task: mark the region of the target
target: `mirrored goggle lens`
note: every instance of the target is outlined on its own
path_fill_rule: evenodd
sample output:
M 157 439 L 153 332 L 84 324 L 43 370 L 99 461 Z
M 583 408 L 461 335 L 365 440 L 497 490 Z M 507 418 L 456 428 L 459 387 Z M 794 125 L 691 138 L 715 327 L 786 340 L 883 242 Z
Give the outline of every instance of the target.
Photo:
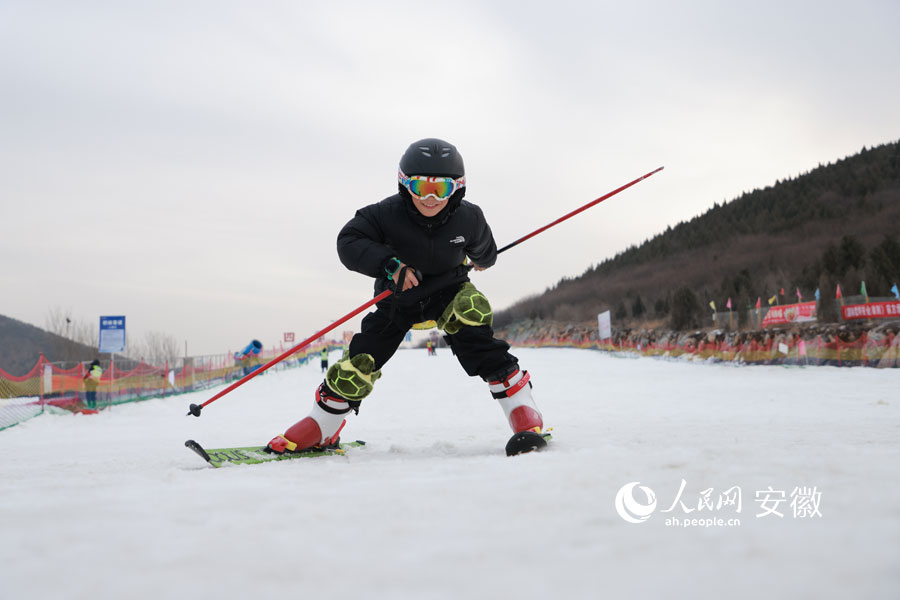
M 454 180 L 449 178 L 430 178 L 428 179 L 411 179 L 408 188 L 412 194 L 421 197 L 432 195 L 441 199 L 449 198 L 454 191 Z

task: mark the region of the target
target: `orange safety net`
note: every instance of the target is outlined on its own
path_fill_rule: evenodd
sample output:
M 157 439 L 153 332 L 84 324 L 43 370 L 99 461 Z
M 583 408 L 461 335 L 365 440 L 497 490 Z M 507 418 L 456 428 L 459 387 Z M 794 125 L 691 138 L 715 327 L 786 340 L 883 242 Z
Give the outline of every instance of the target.
M 151 365 L 143 362 L 125 361 L 131 368 L 123 369 L 113 361 L 101 361 L 102 375 L 96 386 L 96 407 L 93 401 L 88 405 L 87 365 L 81 363 L 69 368 L 49 362 L 42 354 L 29 372 L 21 376 L 12 375 L 0 368 L 0 431 L 49 410 L 77 412 L 106 408 L 119 404 L 202 390 L 238 379 L 284 352 L 273 348 L 256 355 L 239 359 L 232 354 L 180 358 L 162 365 Z M 318 344 L 298 351 L 278 365 L 278 369 L 292 368 L 305 364 L 308 358 L 319 353 L 326 344 Z

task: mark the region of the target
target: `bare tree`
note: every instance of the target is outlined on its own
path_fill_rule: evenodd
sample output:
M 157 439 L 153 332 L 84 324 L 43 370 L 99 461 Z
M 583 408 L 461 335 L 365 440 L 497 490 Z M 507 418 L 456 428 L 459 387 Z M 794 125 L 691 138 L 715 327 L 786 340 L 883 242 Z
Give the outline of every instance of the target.
M 68 326 L 71 321 L 71 309 L 63 310 L 60 306 L 55 306 L 49 310 L 45 320 L 45 329 L 49 332 L 68 339 Z
M 78 352 L 77 344 L 72 340 L 73 322 L 71 308 L 65 310 L 58 306 L 49 309 L 45 322 L 45 330 L 55 335 L 53 339 L 53 350 L 55 359 L 68 361 L 73 360 L 77 360 Z
M 71 308 L 66 309 L 56 306 L 48 310 L 45 320 L 45 330 L 54 335 L 52 360 L 71 361 L 79 361 L 90 360 L 96 357 L 99 340 L 98 325 L 94 322 L 73 317 Z
M 79 319 L 73 322 L 71 339 L 80 344 L 94 348 L 98 348 L 99 344 L 99 323 L 87 320 Z
M 160 332 L 154 331 L 150 331 L 145 334 L 141 344 L 142 357 L 147 363 L 159 366 L 164 364 L 166 361 L 173 362 L 179 355 L 179 345 L 178 341 L 174 336 Z
M 55 306 L 49 310 L 45 320 L 45 329 L 49 332 L 55 334 L 57 343 L 55 360 L 77 361 L 96 358 L 99 344 L 99 327 L 97 322 L 83 319 L 77 319 L 72 316 L 72 310 Z M 137 361 L 142 359 L 149 364 L 161 366 L 168 362 L 173 362 L 180 357 L 180 345 L 177 339 L 172 335 L 156 331 L 147 332 L 141 339 L 134 338 L 129 343 L 125 357 Z

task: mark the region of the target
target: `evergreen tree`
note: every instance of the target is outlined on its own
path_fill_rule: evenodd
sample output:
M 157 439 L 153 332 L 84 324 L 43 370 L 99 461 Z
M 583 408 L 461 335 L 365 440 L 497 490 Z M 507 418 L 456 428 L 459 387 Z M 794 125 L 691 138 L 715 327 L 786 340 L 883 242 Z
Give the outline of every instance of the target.
M 893 234 L 888 234 L 879 245 L 872 249 L 870 256 L 871 271 L 868 279 L 873 285 L 872 290 L 878 290 L 877 293 L 886 295 L 888 290 L 895 284 L 900 285 L 900 243 Z
M 632 305 L 632 316 L 636 319 L 641 319 L 646 311 L 645 305 L 644 305 L 640 295 L 637 295 Z
M 842 237 L 838 255 L 838 263 L 839 275 L 842 276 L 847 273 L 850 269 L 861 269 L 865 264 L 865 256 L 866 254 L 864 246 L 852 235 L 846 235 Z
M 615 311 L 613 315 L 615 319 L 619 321 L 627 319 L 628 315 L 627 309 L 625 305 L 624 301 L 620 301 L 620 302 Z
M 699 301 L 695 293 L 688 286 L 682 286 L 674 292 L 672 302 L 671 323 L 672 329 L 681 330 L 699 327 L 701 315 L 701 309 Z
M 670 307 L 669 306 L 669 301 L 667 297 L 663 297 L 656 300 L 654 307 L 655 316 L 659 317 L 663 317 L 669 314 Z

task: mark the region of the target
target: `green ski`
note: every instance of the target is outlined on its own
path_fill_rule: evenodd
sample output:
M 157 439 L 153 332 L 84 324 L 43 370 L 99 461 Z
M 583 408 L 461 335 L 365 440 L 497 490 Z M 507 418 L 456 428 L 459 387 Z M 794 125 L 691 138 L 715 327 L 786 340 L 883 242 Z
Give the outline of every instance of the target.
M 265 446 L 205 449 L 194 440 L 186 440 L 185 445 L 215 468 L 228 464 L 255 464 L 274 461 L 287 460 L 299 458 L 314 458 L 326 456 L 343 455 L 348 448 L 364 446 L 365 442 L 360 440 L 340 443 L 337 447 L 327 447 L 317 448 L 296 452 L 287 452 L 283 454 L 265 452 Z

